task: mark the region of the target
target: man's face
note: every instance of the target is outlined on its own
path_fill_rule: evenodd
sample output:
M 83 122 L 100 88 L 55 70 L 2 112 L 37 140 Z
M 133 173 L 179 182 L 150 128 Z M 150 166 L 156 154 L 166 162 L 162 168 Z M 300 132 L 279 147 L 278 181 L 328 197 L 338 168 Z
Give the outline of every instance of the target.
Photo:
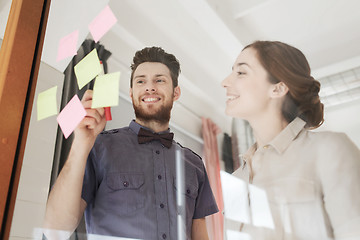
M 180 94 L 180 87 L 173 88 L 173 85 L 169 69 L 164 64 L 156 62 L 146 62 L 139 65 L 134 72 L 132 82 L 133 80 L 133 86 L 130 90 L 130 96 L 132 99 L 133 105 L 135 112 L 136 118 L 142 121 L 156 121 L 160 123 L 168 123 L 170 119 L 170 115 L 173 104 L 173 102 L 179 98 Z

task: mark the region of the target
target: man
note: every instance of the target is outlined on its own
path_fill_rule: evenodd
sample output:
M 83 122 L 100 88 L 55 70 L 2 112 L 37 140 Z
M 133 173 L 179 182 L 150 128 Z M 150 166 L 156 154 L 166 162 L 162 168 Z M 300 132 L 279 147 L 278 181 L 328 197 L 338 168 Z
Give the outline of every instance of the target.
M 187 239 L 201 240 L 208 239 L 205 221 L 205 217 L 218 211 L 201 158 L 190 150 L 181 146 L 172 139 L 172 134 L 169 130 L 169 122 L 173 102 L 179 98 L 181 93 L 178 83 L 178 78 L 180 67 L 178 60 L 172 55 L 157 47 L 152 47 L 136 52 L 131 67 L 130 91 L 136 118 L 128 127 L 102 132 L 105 125 L 104 109 L 91 109 L 92 92 L 88 91 L 83 95 L 82 103 L 88 114 L 75 130 L 75 136 L 69 156 L 50 193 L 47 205 L 44 228 L 49 229 L 63 230 L 71 233 L 75 230 L 84 212 L 87 226 L 87 232 L 92 234 L 143 239 L 176 239 L 177 233 L 176 180 L 175 165 L 175 148 L 182 148 L 184 161 L 185 179 L 186 218 L 185 222 Z M 51 233 L 45 233 L 49 237 Z

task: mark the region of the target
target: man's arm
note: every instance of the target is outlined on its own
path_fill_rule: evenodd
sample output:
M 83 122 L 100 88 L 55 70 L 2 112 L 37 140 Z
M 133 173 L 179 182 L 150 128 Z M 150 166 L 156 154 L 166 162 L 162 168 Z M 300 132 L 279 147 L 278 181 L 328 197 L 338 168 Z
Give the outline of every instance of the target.
M 195 240 L 209 240 L 207 231 L 205 218 L 202 218 L 198 219 L 193 219 L 192 224 L 192 239 Z
M 92 91 L 88 89 L 83 96 L 82 103 L 87 113 L 86 117 L 82 121 L 75 130 L 75 135 L 68 158 L 57 179 L 49 195 L 46 210 L 44 224 L 44 229 L 59 230 L 67 232 L 71 235 L 78 225 L 81 219 L 86 206 L 86 202 L 81 197 L 84 174 L 87 158 L 98 134 L 103 130 L 106 122 L 104 115 L 104 109 L 91 109 L 92 97 Z M 50 239 L 57 239 L 57 237 L 51 237 L 47 236 Z M 45 231 L 46 236 L 48 232 L 50 231 Z

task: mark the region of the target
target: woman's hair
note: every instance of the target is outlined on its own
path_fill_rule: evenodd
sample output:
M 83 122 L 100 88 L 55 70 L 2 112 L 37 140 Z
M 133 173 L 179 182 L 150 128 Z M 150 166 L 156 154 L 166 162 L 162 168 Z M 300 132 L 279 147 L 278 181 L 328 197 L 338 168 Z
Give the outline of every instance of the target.
M 282 113 L 284 118 L 289 122 L 298 117 L 307 122 L 307 127 L 316 128 L 320 126 L 323 122 L 323 105 L 321 102 L 318 94 L 320 90 L 320 82 L 314 79 L 310 74 L 311 70 L 307 60 L 303 53 L 296 48 L 284 43 L 277 41 L 255 41 L 255 42 L 245 47 L 244 49 L 251 48 L 257 52 L 257 57 L 260 62 L 267 72 L 269 76 L 269 82 L 274 83 L 283 82 L 289 89 L 282 107 Z
M 145 62 L 158 62 L 163 64 L 167 66 L 170 71 L 171 77 L 173 82 L 173 86 L 174 88 L 178 86 L 178 77 L 181 70 L 180 69 L 180 64 L 179 62 L 174 55 L 165 52 L 162 48 L 158 47 L 147 47 L 143 49 L 136 52 L 134 57 L 133 58 L 133 62 L 131 65 L 131 70 L 130 87 L 134 86 L 132 85 L 133 75 L 137 67 L 141 64 Z

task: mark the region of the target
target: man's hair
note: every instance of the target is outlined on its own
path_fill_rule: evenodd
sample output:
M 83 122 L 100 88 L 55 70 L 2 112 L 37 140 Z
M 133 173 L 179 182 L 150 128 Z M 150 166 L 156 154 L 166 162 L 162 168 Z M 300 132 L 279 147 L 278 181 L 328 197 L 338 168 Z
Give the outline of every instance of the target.
M 131 73 L 130 86 L 132 89 L 133 83 L 132 81 L 134 76 L 133 76 L 135 71 L 139 65 L 145 62 L 158 62 L 163 64 L 167 66 L 170 71 L 171 76 L 174 88 L 178 86 L 178 77 L 181 70 L 180 69 L 180 64 L 179 62 L 174 55 L 165 52 L 162 48 L 158 47 L 147 47 L 143 49 L 136 52 L 131 65 L 131 69 L 132 71 Z

